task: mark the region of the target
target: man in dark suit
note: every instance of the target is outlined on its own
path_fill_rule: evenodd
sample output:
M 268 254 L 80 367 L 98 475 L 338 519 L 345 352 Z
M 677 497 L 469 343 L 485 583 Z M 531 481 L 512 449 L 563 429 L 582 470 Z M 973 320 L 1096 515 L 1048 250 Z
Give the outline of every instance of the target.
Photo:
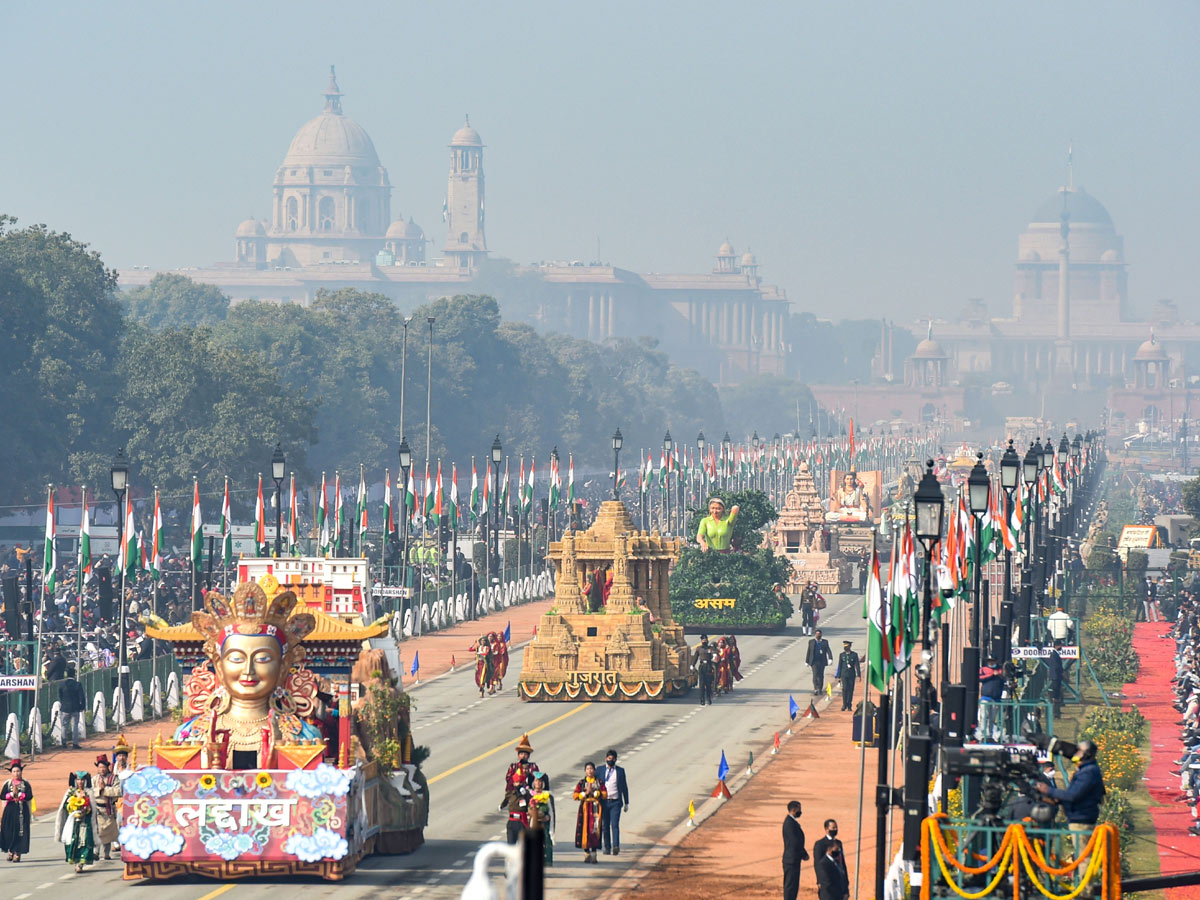
M 800 802 L 793 800 L 787 804 L 787 813 L 783 825 L 783 894 L 784 900 L 796 900 L 798 895 L 801 863 L 809 858 L 805 845 L 805 835 L 798 821 L 802 810 Z
M 814 867 L 818 885 L 818 900 L 847 900 L 849 893 L 848 875 L 841 842 L 835 837 L 831 837 L 822 847 L 824 852 L 815 858 Z
M 813 694 L 821 694 L 824 690 L 824 671 L 827 665 L 833 662 L 833 656 L 828 641 L 823 638 L 821 629 L 817 629 L 807 645 L 806 664 L 812 669 L 813 681 Z
M 854 697 L 856 680 L 862 676 L 858 654 L 853 651 L 851 641 L 845 639 L 843 652 L 838 656 L 838 664 L 835 670 L 835 678 L 841 680 L 843 711 L 851 710 Z
M 605 854 L 619 855 L 620 847 L 620 838 L 619 825 L 622 812 L 628 810 L 629 796 L 625 770 L 617 764 L 617 753 L 615 749 L 609 749 L 606 755 L 606 765 L 598 774 L 598 778 L 605 784 L 607 797 L 602 806 L 602 841 Z
M 838 823 L 834 818 L 824 820 L 823 825 L 824 832 L 822 837 L 817 840 L 813 846 L 813 855 L 814 861 L 819 860 L 826 854 L 828 846 L 832 841 L 837 840 L 838 828 Z

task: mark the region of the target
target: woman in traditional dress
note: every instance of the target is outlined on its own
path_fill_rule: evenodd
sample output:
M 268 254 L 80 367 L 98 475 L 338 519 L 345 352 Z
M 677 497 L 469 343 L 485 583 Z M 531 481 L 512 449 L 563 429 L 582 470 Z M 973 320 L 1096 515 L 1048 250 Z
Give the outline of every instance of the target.
M 493 666 L 489 637 L 485 634 L 480 636 L 476 643 L 469 648 L 476 656 L 475 682 L 482 698 L 486 689 L 491 687 Z
M 601 845 L 601 827 L 603 802 L 607 797 L 606 786 L 596 778 L 595 765 L 591 762 L 586 762 L 584 778 L 578 782 L 573 796 L 579 803 L 576 829 L 575 846 L 585 852 L 585 863 L 598 863 L 596 854 Z
M 553 857 L 554 832 L 556 817 L 553 796 L 550 791 L 548 777 L 545 773 L 537 772 L 534 779 L 533 792 L 531 797 L 530 828 L 543 831 L 544 837 L 544 859 L 546 867 L 553 866 Z
M 69 786 L 60 804 L 56 819 L 56 833 L 65 847 L 66 862 L 74 864 L 76 873 L 82 872 L 85 865 L 91 865 L 96 861 L 97 841 L 93 815 L 94 811 L 90 795 L 92 784 L 89 773 L 78 771 L 69 775 Z
M 718 638 L 716 656 L 716 693 L 728 693 L 732 688 L 732 682 L 730 670 L 730 660 L 731 654 L 725 638 Z
M 707 506 L 709 515 L 701 519 L 696 537 L 702 551 L 707 552 L 711 550 L 722 553 L 730 551 L 733 532 L 733 524 L 739 514 L 739 506 L 733 506 L 728 517 L 725 518 L 726 503 L 719 497 L 711 497 Z
M 10 777 L 0 788 L 0 800 L 4 800 L 4 808 L 0 823 L 0 851 L 7 852 L 9 862 L 19 862 L 22 855 L 28 852 L 30 843 L 30 822 L 33 799 L 32 787 L 23 777 L 23 768 L 20 759 L 14 759 L 9 763 Z
M 726 640 L 731 652 L 730 663 L 731 672 L 735 681 L 740 681 L 743 677 L 740 672 L 740 666 L 741 660 L 740 651 L 737 645 L 735 636 L 729 635 Z

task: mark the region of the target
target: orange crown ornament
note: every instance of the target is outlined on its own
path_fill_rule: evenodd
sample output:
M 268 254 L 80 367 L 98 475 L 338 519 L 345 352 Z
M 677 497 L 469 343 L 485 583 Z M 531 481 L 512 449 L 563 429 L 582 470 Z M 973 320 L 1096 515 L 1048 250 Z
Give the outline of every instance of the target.
M 215 663 L 220 659 L 222 646 L 227 638 L 235 634 L 272 636 L 279 642 L 283 656 L 284 670 L 302 661 L 304 655 L 301 641 L 316 628 L 315 618 L 309 613 L 292 614 L 298 602 L 295 593 L 291 591 L 282 592 L 269 599 L 261 586 L 253 581 L 239 584 L 231 600 L 215 592 L 209 592 L 204 599 L 205 610 L 192 612 L 192 624 L 205 638 L 202 651 Z

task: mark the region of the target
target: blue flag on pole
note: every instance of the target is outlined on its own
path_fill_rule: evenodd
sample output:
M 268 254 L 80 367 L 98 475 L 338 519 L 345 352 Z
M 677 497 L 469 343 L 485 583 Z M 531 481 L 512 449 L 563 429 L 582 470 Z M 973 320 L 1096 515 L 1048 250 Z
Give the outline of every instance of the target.
M 722 750 L 720 763 L 718 769 L 718 777 L 719 781 L 724 781 L 728 774 L 730 769 L 726 759 L 724 751 Z
M 799 708 L 793 697 L 789 694 L 789 716 L 793 721 L 799 713 Z
M 419 670 L 419 652 L 415 652 L 413 661 L 411 667 L 410 671 L 410 675 L 416 675 Z
M 506 626 L 503 636 L 504 641 L 508 644 L 511 640 L 511 621 Z

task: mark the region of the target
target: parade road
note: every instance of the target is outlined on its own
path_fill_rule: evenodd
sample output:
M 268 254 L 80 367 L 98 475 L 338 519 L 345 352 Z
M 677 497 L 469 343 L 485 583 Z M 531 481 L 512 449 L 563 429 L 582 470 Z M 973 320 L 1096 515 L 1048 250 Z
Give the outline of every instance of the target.
M 700 807 L 713 791 L 722 750 L 734 774 L 745 770 L 752 751 L 759 758 L 769 752 L 775 732 L 787 729 L 789 693 L 804 710 L 811 696 L 811 673 L 803 661 L 808 638 L 800 634 L 798 613 L 780 635 L 739 637 L 744 680 L 710 707 L 699 707 L 697 691 L 660 703 L 530 703 L 517 700 L 515 688 L 522 655 L 514 652 L 503 694 L 480 699 L 470 669 L 448 674 L 414 688 L 414 741 L 433 750 L 424 767 L 430 784 L 431 813 L 424 847 L 407 856 L 368 857 L 344 883 L 309 879 L 255 880 L 225 883 L 193 878 L 173 880 L 152 886 L 122 881 L 117 861 L 102 861 L 77 876 L 64 860 L 63 846 L 53 839 L 53 815 L 35 820 L 31 850 L 19 864 L 6 865 L 0 896 L 20 900 L 66 895 L 72 898 L 152 895 L 157 900 L 244 900 L 336 897 L 435 900 L 460 897 L 478 847 L 488 840 L 503 840 L 506 815 L 499 812 L 506 767 L 516 759 L 514 747 L 523 732 L 530 734 L 533 761 L 550 776 L 558 816 L 554 867 L 547 870 L 546 896 L 576 900 L 598 897 L 662 838 L 686 820 L 689 800 Z M 621 855 L 600 857 L 599 866 L 587 866 L 573 844 L 577 804 L 569 797 L 588 760 L 602 766 L 607 748 L 617 748 L 630 785 L 630 807 L 621 820 Z M 866 653 L 861 595 L 831 596 L 820 624 L 836 656 L 843 639 L 852 639 L 859 654 Z M 61 796 L 60 786 L 33 782 L 43 810 Z

